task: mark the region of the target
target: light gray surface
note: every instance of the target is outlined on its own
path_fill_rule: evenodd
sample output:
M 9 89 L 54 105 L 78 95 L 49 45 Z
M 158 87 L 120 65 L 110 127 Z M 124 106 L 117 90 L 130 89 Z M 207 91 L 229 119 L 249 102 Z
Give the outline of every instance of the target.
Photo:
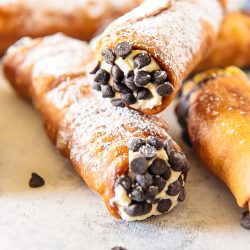
M 70 165 L 58 154 L 45 135 L 39 116 L 32 107 L 15 96 L 4 80 L 0 78 L 0 200 L 0 250 L 21 249 L 26 250 L 49 249 L 70 249 L 107 250 L 116 245 L 125 246 L 128 250 L 197 249 L 249 249 L 250 233 L 239 226 L 241 212 L 228 190 L 202 167 L 193 154 L 192 150 L 185 145 L 180 138 L 180 129 L 173 114 L 173 105 L 164 115 L 170 125 L 170 133 L 181 146 L 191 161 L 192 165 L 187 184 L 187 200 L 169 214 L 139 222 L 128 223 L 115 220 L 107 212 L 99 197 L 88 189 L 82 180 L 75 174 Z M 29 177 L 33 171 L 38 173 L 46 179 L 46 185 L 38 189 L 31 189 L 28 185 Z

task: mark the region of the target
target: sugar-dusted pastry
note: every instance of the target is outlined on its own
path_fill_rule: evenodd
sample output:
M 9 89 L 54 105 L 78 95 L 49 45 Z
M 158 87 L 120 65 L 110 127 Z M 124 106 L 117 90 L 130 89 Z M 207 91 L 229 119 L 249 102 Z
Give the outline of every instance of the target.
M 240 207 L 246 207 L 250 210 L 250 82 L 244 72 L 235 67 L 230 67 L 223 70 L 212 70 L 196 76 L 193 81 L 186 84 L 183 89 L 181 98 L 176 110 L 180 124 L 187 130 L 194 149 L 206 167 L 226 184 L 236 198 L 237 202 Z M 250 215 L 247 213 L 243 215 L 242 225 L 250 230 Z
M 37 37 L 52 34 L 58 32 L 62 32 L 70 36 L 85 40 L 89 40 L 110 21 L 122 15 L 140 4 L 144 0 L 72 0 L 0 0 L 0 54 L 4 52 L 6 48 L 23 36 L 28 36 Z
M 242 11 L 240 12 L 235 12 L 227 14 L 223 23 L 213 50 L 210 56 L 203 61 L 195 70 L 196 72 L 201 71 L 205 69 L 224 67 L 234 65 L 243 68 L 249 67 L 250 65 L 250 12 Z
M 77 40 L 60 35 L 37 39 L 26 39 L 10 48 L 3 61 L 3 67 L 5 74 L 17 92 L 26 98 L 31 99 L 37 108 L 43 115 L 45 127 L 49 137 L 56 145 L 60 152 L 72 162 L 76 171 L 85 181 L 90 188 L 100 195 L 112 215 L 129 221 L 145 219 L 153 215 L 159 215 L 173 209 L 177 204 L 185 200 L 185 191 L 184 187 L 188 170 L 188 161 L 178 146 L 167 133 L 167 124 L 157 118 L 143 115 L 136 111 L 114 107 L 108 102 L 99 97 L 98 93 L 93 92 L 88 83 L 86 76 L 86 66 L 90 61 L 92 56 L 87 45 Z
M 156 114 L 163 110 L 171 102 L 179 88 L 183 79 L 196 67 L 199 62 L 207 56 L 213 44 L 220 26 L 223 16 L 223 8 L 220 0 L 178 0 L 146 0 L 142 5 L 113 22 L 105 31 L 97 47 L 96 51 L 98 59 L 98 64 L 91 73 L 93 74 L 93 81 L 98 85 L 103 97 L 111 99 L 111 103 L 115 106 L 124 107 L 126 106 L 140 111 L 146 114 Z

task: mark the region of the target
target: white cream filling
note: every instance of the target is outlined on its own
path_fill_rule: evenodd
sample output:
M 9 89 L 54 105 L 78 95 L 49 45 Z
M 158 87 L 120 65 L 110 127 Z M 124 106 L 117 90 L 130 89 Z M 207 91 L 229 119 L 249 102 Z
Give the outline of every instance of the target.
M 115 60 L 115 64 L 123 71 L 126 76 L 129 71 L 133 70 L 135 74 L 139 71 L 146 71 L 151 73 L 152 71 L 161 70 L 160 66 L 158 64 L 152 56 L 151 59 L 151 63 L 148 65 L 138 70 L 139 69 L 134 69 L 134 60 L 133 60 L 136 55 L 143 53 L 147 53 L 146 51 L 140 50 L 133 50 L 124 60 L 120 57 Z M 151 99 L 139 100 L 134 104 L 130 105 L 132 108 L 137 109 L 151 109 L 162 104 L 162 97 L 157 94 L 156 89 L 156 85 L 150 82 L 143 88 L 145 88 L 149 89 L 152 95 Z M 101 68 L 105 70 L 111 74 L 112 65 L 108 64 L 104 61 L 102 61 L 101 66 Z M 121 94 L 116 92 L 115 97 L 112 99 L 119 99 L 121 98 Z M 109 83 L 112 87 L 112 79 L 110 79 Z

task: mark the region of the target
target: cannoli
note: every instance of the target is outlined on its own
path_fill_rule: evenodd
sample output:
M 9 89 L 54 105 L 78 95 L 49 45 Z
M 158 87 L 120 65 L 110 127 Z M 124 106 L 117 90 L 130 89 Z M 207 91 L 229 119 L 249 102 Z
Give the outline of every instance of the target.
M 178 146 L 167 133 L 167 124 L 155 117 L 147 116 L 133 110 L 114 107 L 106 100 L 101 99 L 97 93 L 93 91 L 88 82 L 86 65 L 90 62 L 92 56 L 88 47 L 85 43 L 60 35 L 36 39 L 26 39 L 10 48 L 3 61 L 3 68 L 6 76 L 16 91 L 27 99 L 32 101 L 43 116 L 45 128 L 49 137 L 56 145 L 58 149 L 66 158 L 70 159 L 76 171 L 84 180 L 90 188 L 100 195 L 112 215 L 127 221 L 142 220 L 154 215 L 159 215 L 169 211 L 185 199 L 185 191 L 184 187 L 189 166 L 187 159 Z M 74 52 L 77 47 L 78 53 Z
M 250 66 L 250 13 L 245 11 L 241 11 L 227 14 L 223 23 L 216 42 L 213 49 L 212 53 L 195 69 L 196 72 L 213 68 L 227 67 L 232 65 L 237 66 L 242 68 L 246 68 Z
M 192 1 L 188 0 L 147 0 L 137 8 L 112 23 L 105 31 L 96 49 L 96 55 L 98 62 L 94 69 L 90 72 L 93 76 L 94 83 L 99 85 L 98 91 L 100 90 L 104 98 L 110 98 L 112 105 L 122 107 L 126 106 L 140 111 L 146 114 L 155 114 L 165 109 L 174 97 L 180 86 L 181 82 L 197 65 L 201 60 L 207 56 L 213 44 L 220 26 L 223 16 L 223 10 L 222 3 L 218 0 L 196 0 Z
M 239 206 L 249 208 L 250 200 L 250 104 L 250 83 L 245 73 L 235 67 L 230 67 L 223 70 L 212 70 L 196 76 L 194 80 L 184 85 L 181 98 L 176 109 L 179 121 L 182 126 L 188 133 L 191 142 L 197 154 L 204 164 L 212 173 L 223 181 L 231 191 L 236 199 Z M 243 218 L 243 224 L 250 229 L 250 216 L 246 213 Z
M 23 36 L 37 37 L 52 34 L 58 32 L 62 32 L 70 36 L 85 40 L 90 40 L 97 32 L 101 30 L 111 21 L 129 11 L 140 4 L 143 0 L 90 0 L 85 0 L 81 1 L 77 0 L 5 0 L 0 2 L 0 54 L 13 43 Z

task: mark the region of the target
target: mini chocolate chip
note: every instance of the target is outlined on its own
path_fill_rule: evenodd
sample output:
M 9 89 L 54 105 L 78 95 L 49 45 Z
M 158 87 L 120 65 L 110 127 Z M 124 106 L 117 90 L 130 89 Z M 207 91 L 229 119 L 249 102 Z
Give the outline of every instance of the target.
M 183 186 L 181 189 L 180 195 L 179 193 L 178 200 L 179 202 L 183 202 L 185 200 L 186 196 L 185 188 Z
M 173 140 L 172 139 L 168 139 L 164 141 L 164 148 L 167 153 L 168 156 L 170 156 L 171 152 L 174 148 L 173 144 Z
M 149 54 L 145 53 L 141 53 L 137 55 L 133 58 L 134 60 L 134 68 L 136 68 L 140 69 L 150 64 L 151 62 L 151 58 Z
M 135 104 L 137 101 L 133 94 L 134 93 L 129 93 L 125 94 L 121 94 L 123 95 L 121 97 L 124 102 L 130 105 Z
M 125 84 L 129 89 L 133 90 L 137 90 L 138 87 L 135 85 L 134 80 L 134 71 L 132 70 L 130 70 L 125 78 Z
M 119 99 L 113 99 L 115 100 L 111 100 L 111 104 L 116 107 L 119 107 L 124 108 L 125 106 L 125 102 L 124 104 L 123 100 Z
M 110 78 L 110 74 L 105 70 L 103 69 L 99 69 L 96 73 L 94 79 L 94 81 L 99 83 L 100 84 L 104 85 L 107 84 Z
M 150 212 L 152 208 L 152 205 L 145 202 L 143 203 L 137 203 L 130 205 L 129 206 L 125 208 L 125 212 L 130 216 L 139 216 L 144 215 Z
M 131 53 L 132 49 L 132 45 L 128 42 L 122 42 L 120 43 L 116 46 L 115 51 L 117 55 L 118 56 L 123 58 L 124 59 Z
M 113 86 L 114 91 L 117 92 L 125 94 L 127 93 L 131 93 L 131 90 L 125 85 L 121 83 L 114 83 Z
M 90 73 L 90 74 L 94 74 L 100 69 L 101 63 L 102 62 L 98 61 L 97 64 Z
M 187 167 L 188 166 L 188 162 L 185 156 L 182 152 L 178 152 L 174 150 L 172 151 L 171 152 L 169 157 L 169 161 L 171 168 L 175 171 L 181 171 Z
M 150 186 L 148 189 L 147 191 L 146 189 L 145 196 L 145 200 L 149 203 L 154 203 L 156 198 L 156 196 L 158 193 L 158 187 L 154 186 Z
M 175 196 L 180 193 L 182 185 L 181 187 L 181 185 L 178 180 L 169 185 L 168 190 L 167 189 L 166 193 L 171 196 Z
M 104 98 L 111 98 L 115 96 L 115 92 L 113 91 L 111 86 L 109 85 L 101 85 L 101 90 L 103 99 Z
M 171 170 L 169 166 L 167 170 L 168 171 L 165 171 L 162 175 L 161 173 L 161 177 L 165 180 L 168 181 L 171 176 Z
M 137 92 L 137 100 L 143 100 L 150 99 L 152 96 L 152 94 L 149 89 L 145 88 L 139 88 Z
M 136 186 L 131 192 L 131 199 L 138 202 L 144 201 L 144 193 L 142 189 L 142 187 L 138 186 Z
M 130 189 L 131 185 L 131 180 L 129 176 L 122 176 L 118 178 L 116 182 L 116 185 L 121 185 L 125 188 L 124 189 L 128 191 Z
M 97 83 L 93 83 L 92 86 L 92 88 L 98 91 L 101 91 L 101 85 Z
M 158 95 L 161 96 L 167 97 L 168 96 L 172 94 L 174 90 L 173 85 L 167 82 L 167 83 L 160 84 L 157 88 L 156 90 Z
M 43 186 L 45 183 L 44 179 L 42 177 L 35 173 L 32 173 L 31 177 L 29 181 L 29 186 L 33 188 L 35 188 Z
M 110 250 L 128 250 L 122 247 L 117 246 L 115 247 L 114 247 Z
M 135 173 L 136 174 L 142 174 L 146 173 L 148 165 L 146 159 L 143 157 L 140 157 L 133 159 L 130 164 L 130 167 L 131 171 Z
M 137 152 L 141 146 L 145 145 L 146 143 L 144 139 L 138 138 L 134 138 L 130 140 L 129 145 L 129 149 L 133 151 L 133 152 Z
M 139 153 L 147 159 L 152 159 L 156 156 L 157 152 L 156 148 L 147 144 L 147 145 L 142 146 L 139 150 Z
M 153 179 L 151 175 L 147 173 L 143 175 L 136 175 L 135 179 L 136 183 L 138 183 L 143 189 L 147 189 L 148 187 L 152 185 L 153 181 Z
M 156 158 L 152 163 L 149 168 L 150 173 L 151 173 L 155 175 L 160 175 L 166 172 L 169 167 L 166 161 L 160 158 Z
M 161 84 L 165 82 L 167 78 L 167 73 L 165 71 L 157 70 L 155 71 L 153 71 L 152 74 L 152 83 L 154 83 Z
M 243 228 L 250 230 L 250 215 L 249 211 L 247 211 L 243 213 L 240 223 Z
M 150 81 L 151 77 L 149 73 L 150 72 L 144 71 L 138 71 L 135 76 L 135 85 L 139 87 L 142 87 L 147 85 Z
M 154 146 L 157 150 L 161 150 L 159 149 L 163 148 L 164 144 L 164 142 L 157 138 L 153 136 L 149 136 L 146 141 L 149 145 Z
M 158 188 L 158 192 L 161 192 L 164 188 L 166 184 L 166 181 L 162 178 L 159 176 L 154 176 L 153 179 L 153 186 L 159 187 Z
M 158 204 L 157 206 L 157 210 L 161 213 L 165 213 L 166 212 L 170 210 L 168 209 L 170 209 L 172 205 L 172 201 L 169 199 L 161 199 Z
M 124 77 L 124 73 L 123 72 L 119 67 L 118 65 L 114 65 L 112 68 L 111 73 L 113 78 L 115 82 L 121 82 Z
M 116 58 L 116 54 L 115 53 L 112 49 L 108 48 L 106 50 L 105 48 L 102 52 L 103 59 L 106 63 L 111 64 L 113 64 Z

